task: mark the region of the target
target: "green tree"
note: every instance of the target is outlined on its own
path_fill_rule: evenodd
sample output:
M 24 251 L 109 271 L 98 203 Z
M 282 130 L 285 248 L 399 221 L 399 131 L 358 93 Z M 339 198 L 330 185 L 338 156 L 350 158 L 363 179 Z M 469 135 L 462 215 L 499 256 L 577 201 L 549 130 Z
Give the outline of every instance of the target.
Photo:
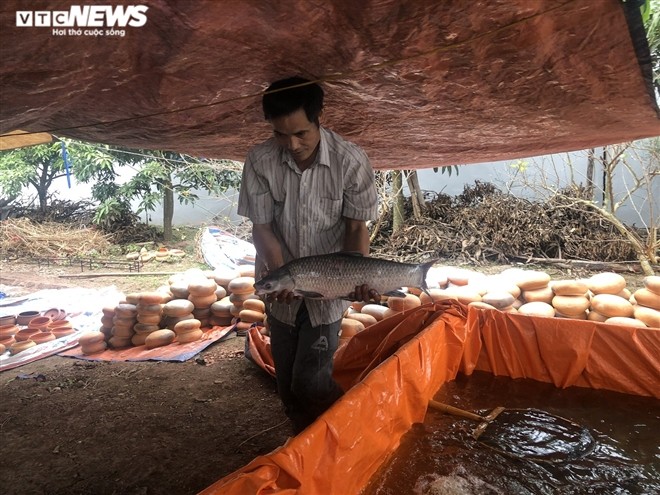
M 150 151 L 140 150 L 143 159 L 136 175 L 119 189 L 122 196 L 139 200 L 138 213 L 155 211 L 159 203 L 162 203 L 163 213 L 163 230 L 165 242 L 172 240 L 172 224 L 174 211 L 175 195 L 179 197 L 179 204 L 194 204 L 199 198 L 196 190 L 204 190 L 211 194 L 217 194 L 231 188 L 236 188 L 240 183 L 240 164 L 227 160 L 216 160 L 200 159 L 187 155 L 164 151 Z
M 0 187 L 4 196 L 17 197 L 32 189 L 38 199 L 40 212 L 45 212 L 48 206 L 49 193 L 53 183 L 56 179 L 66 175 L 65 166 L 62 154 L 62 145 L 60 141 L 56 142 L 0 152 Z M 67 148 L 71 156 L 85 156 L 92 157 L 97 161 L 101 162 L 110 158 L 103 150 L 85 143 L 67 141 Z
M 168 151 L 117 149 L 110 150 L 113 159 L 108 161 L 95 159 L 91 156 L 86 157 L 81 167 L 77 168 L 76 175 L 82 182 L 95 182 L 92 191 L 95 200 L 101 202 L 95 217 L 96 224 L 122 224 L 128 215 L 132 215 L 131 205 L 133 201 L 137 201 L 137 214 L 144 212 L 148 213 L 156 210 L 161 204 L 163 209 L 163 235 L 165 241 L 171 241 L 175 199 L 177 195 L 181 204 L 194 204 L 199 198 L 196 190 L 204 190 L 211 194 L 217 194 L 240 184 L 240 164 L 227 160 L 209 160 Z M 128 166 L 136 173 L 122 185 L 118 183 L 119 176 Z
M 167 151 L 135 150 L 63 139 L 72 165 L 72 173 L 76 180 L 83 183 L 92 183 L 92 198 L 100 203 L 95 214 L 94 222 L 105 228 L 115 228 L 128 225 L 134 222 L 136 214 L 153 211 L 162 203 L 164 240 L 172 240 L 172 225 L 175 197 L 183 204 L 193 203 L 199 199 L 196 190 L 204 190 L 212 194 L 222 192 L 240 183 L 240 164 L 226 160 L 209 160 Z M 57 142 L 18 149 L 0 153 L 0 186 L 5 196 L 16 197 L 30 187 L 35 189 L 42 212 L 46 210 L 49 191 L 54 180 L 65 175 L 65 168 L 62 153 L 62 142 Z M 120 176 L 125 176 L 130 168 L 136 173 L 124 183 L 119 182 Z M 132 201 L 138 201 L 137 211 L 133 212 Z
M 647 36 L 652 62 L 653 76 L 653 80 L 656 91 L 660 91 L 660 0 L 646 0 L 645 4 L 641 7 L 642 16 Z

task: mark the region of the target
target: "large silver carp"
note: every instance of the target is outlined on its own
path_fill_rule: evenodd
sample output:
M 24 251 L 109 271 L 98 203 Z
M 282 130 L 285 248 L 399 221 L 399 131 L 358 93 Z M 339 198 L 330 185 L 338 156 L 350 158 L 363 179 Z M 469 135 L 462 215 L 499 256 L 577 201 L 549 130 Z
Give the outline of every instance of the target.
M 400 287 L 415 287 L 427 291 L 426 276 L 429 269 L 436 260 L 421 264 L 401 263 L 383 259 L 362 256 L 356 253 L 334 253 L 300 258 L 288 263 L 254 283 L 256 294 L 261 295 L 280 292 L 285 289 L 303 297 L 318 299 L 349 299 L 349 294 L 355 291 L 355 286 L 364 284 L 384 295 L 401 295 Z

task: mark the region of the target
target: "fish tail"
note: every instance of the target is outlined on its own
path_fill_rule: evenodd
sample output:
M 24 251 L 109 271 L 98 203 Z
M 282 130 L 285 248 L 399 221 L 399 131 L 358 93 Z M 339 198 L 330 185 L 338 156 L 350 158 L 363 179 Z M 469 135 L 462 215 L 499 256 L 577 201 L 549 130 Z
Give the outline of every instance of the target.
M 429 270 L 439 259 L 434 259 L 430 261 L 422 264 L 421 265 L 423 275 L 420 289 L 424 291 L 427 295 L 431 296 L 428 289 L 429 289 L 426 283 L 426 278 Z

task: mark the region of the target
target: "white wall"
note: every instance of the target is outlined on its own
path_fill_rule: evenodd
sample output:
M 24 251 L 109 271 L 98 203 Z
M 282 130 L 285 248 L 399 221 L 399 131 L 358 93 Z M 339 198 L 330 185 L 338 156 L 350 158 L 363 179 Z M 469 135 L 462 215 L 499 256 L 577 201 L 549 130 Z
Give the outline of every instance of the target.
M 510 166 L 517 161 L 501 161 L 488 163 L 464 165 L 459 167 L 458 175 L 453 171 L 451 176 L 430 169 L 418 171 L 420 186 L 425 190 L 445 193 L 451 196 L 460 194 L 466 185 L 472 185 L 476 180 L 493 183 L 505 192 L 516 168 Z M 174 225 L 193 225 L 223 223 L 228 220 L 232 222 L 240 222 L 244 219 L 236 214 L 237 191 L 231 190 L 217 197 L 212 197 L 202 191 L 196 191 L 200 198 L 196 205 L 181 205 L 175 196 Z M 568 153 L 542 156 L 523 159 L 528 165 L 527 172 L 529 182 L 540 183 L 544 175 L 550 183 L 558 184 L 561 188 L 570 182 L 571 170 L 576 182 L 584 182 L 587 165 L 587 151 L 579 151 Z M 630 204 L 623 205 L 617 215 L 628 225 L 642 226 L 649 221 L 650 200 L 647 191 L 638 191 L 634 198 L 634 202 L 640 210 L 643 220 Z M 91 186 L 84 184 L 79 184 L 72 180 L 72 188 L 68 189 L 65 178 L 60 178 L 53 189 L 60 197 L 75 201 L 91 196 Z M 619 196 L 624 193 L 626 185 L 631 183 L 631 175 L 620 171 L 615 178 L 615 194 Z M 652 185 L 653 189 L 652 195 L 655 200 L 654 209 L 656 217 L 660 217 L 660 177 L 656 177 Z M 513 194 L 534 199 L 536 193 L 529 187 L 518 186 L 510 190 Z M 149 224 L 162 225 L 162 211 L 149 212 Z M 596 182 L 598 187 L 600 179 L 598 160 L 596 163 Z M 641 166 L 633 160 L 628 159 L 638 171 Z M 142 213 L 143 220 L 148 218 Z M 603 151 L 597 150 L 597 156 Z M 129 173 L 123 179 L 130 177 Z
M 509 190 L 514 195 L 531 199 L 540 198 L 539 191 L 544 189 L 543 182 L 555 187 L 562 188 L 571 183 L 586 184 L 586 175 L 588 156 L 586 151 L 575 152 L 526 158 L 520 161 L 527 163 L 526 183 L 518 182 L 515 187 L 511 187 L 512 179 L 518 173 L 518 168 L 513 166 L 518 160 L 496 162 L 459 166 L 458 177 L 453 170 L 450 178 L 447 173 L 435 172 L 431 169 L 417 172 L 420 184 L 423 190 L 439 192 L 454 196 L 463 192 L 464 186 L 474 184 L 475 180 L 492 183 L 505 192 Z M 639 228 L 650 221 L 651 200 L 655 201 L 653 208 L 656 218 L 656 222 L 660 221 L 660 176 L 656 176 L 651 183 L 651 194 L 646 190 L 640 190 L 632 195 L 632 201 L 622 204 L 616 215 L 625 223 L 629 225 L 636 224 Z M 619 167 L 614 178 L 614 189 L 615 199 L 623 197 L 627 188 L 632 187 L 633 177 L 624 167 Z M 602 187 L 602 168 L 596 159 L 595 174 L 596 191 Z M 626 160 L 637 173 L 642 169 L 642 165 L 630 155 Z M 596 149 L 596 158 L 602 154 L 602 149 Z M 633 203 L 639 211 L 634 210 Z

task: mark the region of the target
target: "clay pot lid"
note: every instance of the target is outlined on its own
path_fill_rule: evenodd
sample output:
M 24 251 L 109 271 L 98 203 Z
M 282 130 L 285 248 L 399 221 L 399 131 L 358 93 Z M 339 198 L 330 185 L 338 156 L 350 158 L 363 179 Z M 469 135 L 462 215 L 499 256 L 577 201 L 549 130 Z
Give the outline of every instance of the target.
M 55 321 L 62 320 L 66 318 L 67 313 L 64 309 L 54 308 L 50 308 L 42 313 L 44 317 L 48 317 L 52 320 Z

